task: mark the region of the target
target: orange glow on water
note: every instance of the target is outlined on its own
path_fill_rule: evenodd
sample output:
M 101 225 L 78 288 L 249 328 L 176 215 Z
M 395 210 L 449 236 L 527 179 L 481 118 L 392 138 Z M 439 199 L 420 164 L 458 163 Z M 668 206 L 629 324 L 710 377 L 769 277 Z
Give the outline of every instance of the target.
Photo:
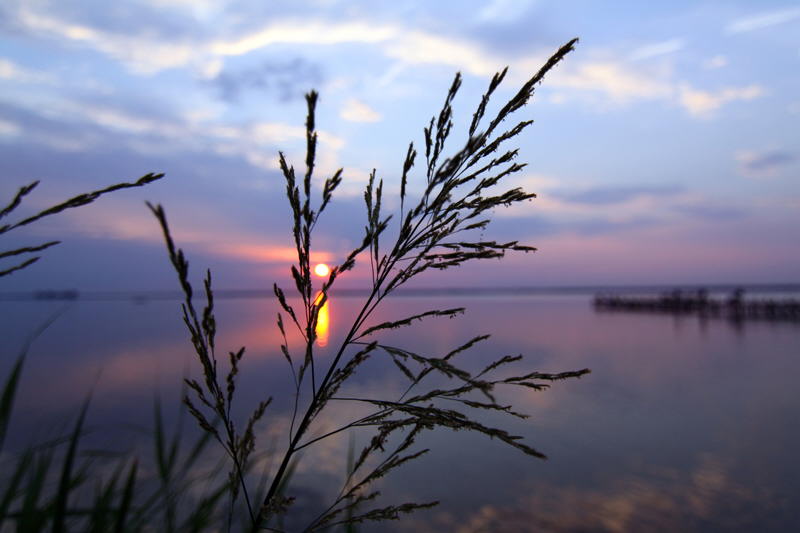
M 321 277 L 325 277 L 329 275 L 330 271 L 330 270 L 329 266 L 325 263 L 318 263 L 314 268 L 314 272 L 317 276 Z
M 330 301 L 326 298 L 325 302 L 319 310 L 317 320 L 315 331 L 317 338 L 317 342 L 320 347 L 324 347 L 328 345 L 329 336 L 330 322 L 329 305 Z M 322 297 L 322 292 L 319 292 L 315 298 L 315 304 L 319 303 Z

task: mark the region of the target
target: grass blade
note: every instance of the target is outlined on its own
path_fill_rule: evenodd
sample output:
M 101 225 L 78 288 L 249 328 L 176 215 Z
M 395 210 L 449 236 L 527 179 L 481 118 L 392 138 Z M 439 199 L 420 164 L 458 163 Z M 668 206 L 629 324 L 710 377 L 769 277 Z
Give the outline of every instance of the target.
M 28 338 L 23 346 L 17 359 L 4 385 L 0 402 L 0 452 L 2 452 L 5 438 L 10 421 L 15 397 L 25 359 L 34 341 L 50 327 L 60 316 L 67 308 L 62 308 L 53 314 L 40 325 Z
M 52 529 L 53 533 L 62 533 L 65 529 L 68 499 L 72 488 L 72 473 L 74 466 L 77 450 L 81 436 L 86 415 L 91 399 L 91 393 L 83 403 L 81 410 L 73 431 L 69 440 L 67 453 L 63 460 L 62 469 L 56 499 L 54 503 L 53 524 Z
M 33 461 L 33 451 L 28 448 L 17 461 L 16 468 L 8 481 L 5 492 L 0 500 L 0 530 L 2 530 L 5 520 L 8 516 L 10 507 L 17 495 L 17 490 L 22 480 L 24 474 L 29 471 L 29 467 Z
M 126 519 L 132 504 L 138 466 L 138 461 L 134 460 L 131 466 L 122 495 L 116 521 L 115 529 L 114 530 L 119 532 L 125 530 Z
M 14 401 L 25 357 L 27 351 L 25 350 L 17 359 L 9 375 L 3 388 L 2 395 L 0 398 L 0 451 L 2 451 L 12 411 Z

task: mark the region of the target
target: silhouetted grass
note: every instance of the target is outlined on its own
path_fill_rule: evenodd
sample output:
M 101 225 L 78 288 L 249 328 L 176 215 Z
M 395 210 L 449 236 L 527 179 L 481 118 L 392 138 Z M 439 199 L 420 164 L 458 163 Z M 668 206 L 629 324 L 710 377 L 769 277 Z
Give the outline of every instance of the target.
M 204 375 L 201 380 L 186 380 L 192 393 L 183 400 L 201 428 L 213 436 L 230 459 L 231 478 L 237 478 L 250 518 L 250 531 L 266 529 L 290 509 L 293 501 L 286 488 L 289 473 L 301 450 L 341 432 L 367 427 L 374 431 L 370 440 L 353 459 L 341 489 L 330 505 L 303 528 L 307 531 L 371 521 L 395 519 L 405 513 L 433 506 L 439 502 L 411 502 L 368 508 L 380 493 L 370 485 L 400 466 L 429 452 L 414 446 L 420 434 L 438 427 L 484 434 L 533 457 L 544 458 L 544 454 L 503 429 L 480 424 L 473 413 L 490 410 L 521 418 L 527 417 L 496 401 L 495 389 L 504 385 L 543 390 L 550 381 L 582 376 L 588 369 L 553 374 L 525 371 L 509 377 L 498 377 L 497 370 L 522 360 L 522 356 L 501 356 L 479 371 L 472 371 L 456 362 L 459 355 L 489 337 L 479 334 L 440 358 L 383 343 L 379 334 L 433 317 L 453 317 L 463 312 L 464 308 L 432 309 L 391 321 L 370 325 L 371 316 L 388 295 L 425 271 L 449 269 L 474 260 L 504 257 L 508 251 L 534 252 L 535 248 L 515 242 L 484 241 L 474 235 L 487 226 L 493 209 L 530 200 L 536 196 L 517 187 L 496 193 L 505 178 L 526 166 L 515 161 L 518 151 L 505 146 L 533 122 L 525 119 L 504 130 L 505 121 L 527 104 L 544 75 L 573 49 L 576 39 L 560 48 L 484 126 L 487 103 L 505 77 L 507 69 L 494 75 L 473 116 L 463 148 L 445 158 L 445 151 L 453 125 L 453 102 L 462 81 L 457 73 L 441 109 L 424 129 L 425 157 L 421 195 L 413 199 L 408 184 L 418 154 L 413 143 L 408 147 L 401 177 L 399 213 L 387 215 L 383 210 L 383 181 L 373 169 L 365 191 L 366 225 L 360 244 L 333 268 L 317 294 L 313 288 L 310 258 L 315 227 L 342 180 L 342 169 L 325 179 L 317 201 L 312 186 L 318 137 L 315 129 L 316 91 L 307 95 L 305 172 L 296 171 L 280 152 L 279 160 L 293 223 L 292 235 L 298 259 L 289 271 L 301 306 L 291 306 L 284 290 L 275 283 L 274 291 L 282 310 L 276 322 L 284 341 L 279 348 L 287 361 L 295 389 L 295 401 L 288 441 L 264 498 L 257 500 L 249 495 L 245 471 L 256 444 L 254 427 L 261 419 L 272 398 L 260 401 L 244 424 L 237 423 L 230 413 L 245 347 L 229 353 L 227 374 L 219 371 L 215 345 L 216 325 L 211 275 L 207 270 L 204 285 L 206 301 L 201 312 L 194 307 L 187 260 L 172 238 L 163 207 L 148 204 L 161 225 L 168 252 L 185 297 L 181 312 Z M 324 362 L 315 355 L 319 314 L 337 279 L 362 259 L 370 262 L 371 288 L 333 357 Z M 338 392 L 366 360 L 379 354 L 391 358 L 407 387 L 400 397 L 345 397 Z M 334 402 L 355 402 L 372 407 L 372 412 L 313 439 L 309 434 L 316 419 L 326 417 Z M 303 345 L 293 350 L 286 339 L 286 324 L 299 330 Z M 425 384 L 425 377 L 434 374 L 447 378 L 453 385 L 441 389 Z M 386 237 L 388 226 L 397 217 L 397 237 Z
M 88 395 L 70 430 L 46 443 L 4 457 L 0 498 L 0 528 L 13 527 L 18 531 L 134 531 L 283 530 L 294 501 L 291 484 L 302 451 L 338 434 L 351 432 L 343 484 L 324 510 L 306 520 L 305 531 L 339 528 L 354 532 L 358 523 L 392 519 L 439 502 L 407 502 L 378 506 L 374 483 L 399 467 L 429 452 L 416 444 L 420 434 L 438 428 L 478 432 L 538 459 L 545 454 L 503 429 L 482 424 L 476 415 L 489 411 L 523 419 L 527 416 L 497 401 L 497 390 L 505 386 L 544 390 L 551 381 L 583 376 L 588 369 L 552 374 L 524 370 L 503 374 L 524 358 L 520 355 L 504 355 L 475 370 L 461 362 L 465 353 L 490 337 L 482 334 L 469 339 L 440 357 L 384 342 L 381 334 L 436 317 L 456 317 L 464 308 L 423 309 L 413 315 L 375 324 L 371 319 L 386 297 L 425 271 L 446 270 L 475 260 L 504 257 L 507 252 L 530 252 L 536 249 L 520 243 L 487 241 L 475 236 L 488 225 L 493 209 L 530 200 L 536 196 L 517 187 L 495 193 L 508 177 L 526 166 L 515 161 L 519 150 L 506 145 L 533 122 L 525 119 L 506 127 L 505 122 L 526 105 L 544 76 L 574 48 L 575 39 L 562 47 L 490 118 L 484 117 L 491 97 L 504 80 L 507 70 L 496 73 L 474 112 L 462 147 L 446 156 L 453 124 L 453 103 L 462 82 L 457 73 L 439 113 L 424 127 L 425 161 L 421 166 L 419 187 L 410 186 L 418 154 L 413 142 L 407 149 L 399 186 L 400 212 L 385 214 L 383 181 L 372 171 L 365 192 L 366 224 L 358 245 L 332 270 L 317 294 L 313 289 L 310 258 L 315 227 L 342 181 L 342 169 L 324 181 L 320 192 L 312 186 L 318 137 L 315 126 L 317 92 L 307 94 L 305 171 L 297 173 L 281 152 L 279 160 L 293 223 L 292 236 L 298 257 L 290 272 L 299 305 L 291 305 L 285 291 L 275 283 L 273 290 L 281 308 L 276 321 L 283 340 L 280 346 L 294 386 L 294 406 L 285 449 L 277 453 L 256 443 L 256 428 L 263 420 L 272 398 L 261 400 L 244 420 L 235 419 L 232 408 L 246 348 L 227 351 L 225 369 L 219 365 L 211 272 L 206 271 L 202 309 L 194 305 L 195 290 L 189 280 L 189 263 L 172 238 L 163 207 L 148 204 L 161 225 L 169 257 L 183 293 L 182 315 L 203 373 L 199 379 L 187 379 L 183 405 L 202 430 L 199 438 L 189 441 L 181 422 L 168 429 L 158 399 L 153 407 L 152 458 L 148 461 L 128 453 L 91 455 L 83 446 L 90 403 Z M 319 314 L 338 278 L 358 261 L 370 262 L 370 283 L 357 315 L 332 357 L 321 361 L 316 355 Z M 399 396 L 349 396 L 339 393 L 366 360 L 380 356 L 391 360 L 405 386 Z M 149 183 L 162 176 L 150 173 L 134 183 L 124 183 L 79 196 L 0 229 L 1 234 L 72 207 L 86 205 L 105 193 Z M 5 440 L 29 342 L 16 359 L 0 396 L 0 453 Z M 369 412 L 321 434 L 313 431 L 315 422 L 334 419 L 337 404 L 353 402 L 366 406 Z M 57 244 L 58 240 L 0 252 L 0 259 L 34 254 Z M 14 211 L 37 182 L 22 188 L 0 214 L 1 219 Z M 0 271 L 3 277 L 35 263 L 36 255 Z M 261 457 L 275 467 L 259 480 L 253 469 Z M 290 347 L 286 327 L 296 328 L 302 340 L 300 347 Z M 371 431 L 368 441 L 357 449 L 353 431 Z M 224 470 L 201 462 L 209 457 Z M 394 237 L 386 230 L 396 221 Z
M 70 431 L 41 444 L 26 447 L 21 452 L 5 455 L 2 460 L 0 499 L 0 529 L 12 528 L 19 532 L 60 531 L 102 532 L 177 531 L 210 531 L 225 521 L 225 499 L 231 491 L 228 479 L 218 476 L 219 468 L 207 468 L 199 463 L 210 439 L 204 434 L 190 443 L 179 426 L 171 433 L 163 426 L 160 401 L 155 403 L 154 414 L 152 459 L 146 462 L 155 466 L 155 472 L 142 472 L 140 465 L 142 460 L 129 452 L 106 450 L 92 452 L 84 447 L 83 443 L 88 433 L 85 423 L 90 404 L 88 395 Z M 22 353 L 3 389 L 3 406 L 14 396 L 19 379 L 21 364 L 26 354 Z M 4 409 L 0 416 L 0 427 L 7 429 L 11 410 Z M 190 490 L 200 486 L 206 487 L 203 497 L 192 496 Z
M 198 476 L 205 475 L 198 467 L 198 461 L 209 440 L 205 434 L 187 448 L 186 439 L 179 429 L 169 436 L 162 423 L 160 402 L 155 405 L 153 434 L 155 463 L 158 467 L 158 485 L 139 469 L 140 460 L 127 453 L 108 451 L 94 453 L 82 448 L 87 431 L 85 422 L 90 405 L 89 396 L 85 400 L 71 430 L 44 443 L 29 446 L 16 453 L 5 452 L 4 447 L 10 426 L 14 402 L 20 383 L 26 358 L 33 342 L 57 319 L 60 313 L 56 313 L 33 332 L 20 350 L 0 391 L 0 525 L 2 531 L 38 532 L 43 530 L 96 532 L 161 530 L 168 531 L 207 531 L 220 522 L 218 515 L 223 507 L 219 503 L 230 491 L 227 481 L 215 482 L 213 470 L 207 480 Z M 147 184 L 161 178 L 163 174 L 147 174 L 135 182 L 118 184 L 72 198 L 31 216 L 0 226 L 0 235 L 71 208 L 87 205 L 106 193 Z M 10 203 L 0 211 L 0 219 L 12 214 L 39 182 L 34 182 L 19 190 Z M 22 256 L 45 250 L 59 242 L 52 241 L 43 244 L 16 248 L 0 253 L 0 259 Z M 187 498 L 186 492 L 199 481 L 211 487 L 204 498 Z M 30 266 L 40 258 L 35 256 L 0 271 L 1 278 Z M 161 515 L 168 517 L 166 527 L 161 525 Z M 113 465 L 110 476 L 104 473 Z
M 59 213 L 65 210 L 90 204 L 101 196 L 118 190 L 142 186 L 162 178 L 163 174 L 148 173 L 134 182 L 125 182 L 87 193 L 81 194 L 46 209 L 34 215 L 23 218 L 15 222 L 0 225 L 0 236 L 15 229 L 26 226 L 43 218 Z M 19 256 L 24 256 L 45 250 L 60 243 L 60 241 L 50 241 L 45 243 L 30 246 L 26 246 L 0 252 L 0 259 L 4 259 Z M 35 181 L 20 188 L 10 203 L 0 211 L 0 220 L 8 216 L 20 206 L 24 198 L 34 190 L 40 181 Z M 27 258 L 17 264 L 7 267 L 0 267 L 0 278 L 22 269 L 28 267 L 40 259 L 40 255 Z

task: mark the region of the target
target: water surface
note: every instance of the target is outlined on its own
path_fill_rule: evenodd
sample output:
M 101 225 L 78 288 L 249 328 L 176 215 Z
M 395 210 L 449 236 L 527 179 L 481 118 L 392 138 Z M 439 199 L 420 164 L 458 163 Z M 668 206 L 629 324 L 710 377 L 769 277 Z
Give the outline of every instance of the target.
M 393 298 L 373 322 L 402 317 L 436 307 L 466 306 L 467 314 L 457 319 L 437 319 L 387 336 L 394 344 L 439 357 L 479 333 L 491 333 L 493 338 L 461 356 L 464 367 L 479 369 L 500 355 L 525 354 L 520 369 L 553 372 L 591 368 L 590 376 L 556 383 L 549 391 L 510 390 L 499 397 L 532 417 L 523 421 L 499 415 L 480 415 L 483 422 L 506 428 L 549 457 L 537 460 L 481 435 L 440 431 L 425 436 L 419 444 L 432 452 L 382 481 L 383 503 L 441 500 L 440 506 L 379 530 L 451 531 L 788 531 L 800 527 L 800 468 L 794 456 L 800 445 L 800 400 L 795 379 L 800 373 L 800 326 L 792 323 L 704 321 L 688 316 L 595 312 L 586 295 L 454 296 Z M 154 301 L 0 302 L 4 374 L 27 335 L 51 314 L 62 309 L 62 315 L 32 344 L 13 420 L 13 446 L 47 437 L 52 428 L 69 422 L 90 389 L 93 393 L 90 421 L 95 441 L 114 446 L 147 438 L 135 429 L 150 425 L 153 396 L 158 392 L 168 410 L 176 411 L 182 376 L 198 374 L 175 300 Z M 292 390 L 289 367 L 279 352 L 275 303 L 266 299 L 220 301 L 218 311 L 221 352 L 247 346 L 238 405 L 245 407 L 268 395 L 276 398 L 261 433 L 261 442 L 278 450 L 284 443 Z M 299 508 L 313 512 L 330 499 L 346 468 L 348 439 L 341 437 L 310 448 L 294 480 Z M 356 375 L 347 395 L 396 397 L 404 388 L 403 378 L 385 358 L 376 357 Z M 358 297 L 334 298 L 329 307 L 329 332 L 319 360 L 326 361 L 360 302 Z M 320 434 L 357 414 L 358 409 L 342 401 L 315 431 Z M 362 432 L 354 437 L 357 450 L 369 436 Z

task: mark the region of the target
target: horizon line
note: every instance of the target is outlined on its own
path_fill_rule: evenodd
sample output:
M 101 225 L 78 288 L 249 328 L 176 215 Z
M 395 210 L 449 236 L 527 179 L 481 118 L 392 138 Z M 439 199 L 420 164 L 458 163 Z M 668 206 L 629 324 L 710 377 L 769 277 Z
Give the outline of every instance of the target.
M 651 293 L 675 290 L 688 291 L 695 291 L 703 289 L 714 292 L 729 292 L 740 288 L 747 292 L 800 292 L 800 282 L 779 282 L 777 283 L 720 283 L 648 284 L 608 284 L 533 286 L 527 285 L 499 286 L 408 287 L 395 290 L 390 296 L 403 297 L 417 297 L 441 295 L 459 296 L 480 295 L 540 295 L 553 294 L 593 295 L 600 293 Z M 60 300 L 77 300 L 94 301 L 117 300 L 137 300 L 141 301 L 183 299 L 183 292 L 176 290 L 146 289 L 116 290 L 97 290 L 81 291 L 77 289 L 55 289 L 49 288 L 23 291 L 8 291 L 0 292 L 0 301 L 35 300 L 39 301 Z M 241 288 L 243 289 L 214 289 L 214 298 L 225 299 L 236 299 L 274 297 L 273 289 Z M 330 295 L 340 297 L 355 297 L 370 294 L 369 288 L 343 287 L 331 289 Z

